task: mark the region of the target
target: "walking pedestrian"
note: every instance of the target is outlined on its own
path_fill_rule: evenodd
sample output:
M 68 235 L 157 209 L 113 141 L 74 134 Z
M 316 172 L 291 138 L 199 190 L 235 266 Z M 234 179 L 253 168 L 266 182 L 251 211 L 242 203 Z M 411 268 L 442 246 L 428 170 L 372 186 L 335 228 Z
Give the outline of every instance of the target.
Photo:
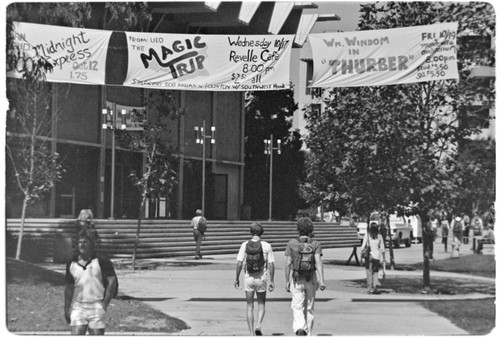
M 378 275 L 382 260 L 385 264 L 385 248 L 384 241 L 379 232 L 379 223 L 371 220 L 369 226 L 369 231 L 366 232 L 361 246 L 361 251 L 366 251 L 367 253 L 365 257 L 362 253 L 362 259 L 364 256 L 364 261 L 366 273 L 368 293 L 373 294 L 380 294 L 380 290 L 376 287 L 379 284 Z
M 472 246 L 471 250 L 475 251 L 477 248 L 477 241 L 481 239 L 483 235 L 483 222 L 477 211 L 476 210 L 473 214 L 473 218 L 471 220 L 470 231 L 470 235 L 468 236 L 472 237 Z
M 464 244 L 468 244 L 469 242 L 470 223 L 470 219 L 468 215 L 464 212 L 462 213 L 463 227 L 463 242 Z
M 93 229 L 83 228 L 78 235 L 78 252 L 66 265 L 66 274 L 65 278 L 66 284 L 64 295 L 64 312 L 66 321 L 71 324 L 71 335 L 85 335 L 88 330 L 91 335 L 103 335 L 105 331 L 105 314 L 110 302 L 117 292 L 118 282 L 114 268 L 110 260 L 105 257 L 97 256 L 96 249 L 96 241 L 97 235 Z
M 196 246 L 195 255 L 195 259 L 200 259 L 202 258 L 201 249 L 201 243 L 204 237 L 204 234 L 206 230 L 206 220 L 203 215 L 203 213 L 201 209 L 197 209 L 194 216 L 191 221 L 191 225 L 193 229 L 193 235 L 195 242 Z
M 275 260 L 271 245 L 267 242 L 260 239 L 264 231 L 262 224 L 254 223 L 250 226 L 251 239 L 242 243 L 237 256 L 236 279 L 234 285 L 238 289 L 240 284 L 239 277 L 244 264 L 245 267 L 244 287 L 247 305 L 246 317 L 249 330 L 251 335 L 262 335 L 262 324 L 265 313 L 266 294 L 268 287 L 268 274 L 269 276 L 269 290 L 271 293 L 274 289 L 274 266 Z M 257 316 L 257 321 L 254 325 L 254 295 L 256 292 L 258 305 Z
M 299 237 L 290 240 L 287 244 L 285 252 L 286 260 L 285 271 L 286 291 L 291 292 L 292 296 L 291 308 L 293 313 L 293 330 L 296 335 L 312 335 L 314 319 L 314 305 L 317 288 L 323 291 L 325 288 L 324 281 L 323 266 L 321 258 L 322 254 L 321 244 L 316 240 L 312 240 L 314 228 L 311 218 L 303 217 L 297 220 L 297 229 Z
M 460 254 L 459 252 L 462 241 L 463 231 L 463 220 L 460 216 L 456 216 L 452 221 L 451 226 L 453 238 L 452 241 L 452 250 L 451 257 L 458 258 Z
M 449 228 L 449 223 L 447 219 L 445 214 L 442 214 L 441 219 L 442 239 L 442 243 L 444 247 L 444 252 L 447 253 L 448 244 Z

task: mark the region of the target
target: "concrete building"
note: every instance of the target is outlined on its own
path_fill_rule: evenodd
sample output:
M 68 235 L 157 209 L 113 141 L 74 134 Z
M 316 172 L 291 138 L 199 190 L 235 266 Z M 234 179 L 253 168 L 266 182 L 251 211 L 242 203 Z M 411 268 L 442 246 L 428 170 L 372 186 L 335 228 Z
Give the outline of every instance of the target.
M 75 218 L 82 208 L 91 208 L 97 218 L 138 218 L 140 195 L 128 177 L 131 171 L 141 172 L 143 168 L 143 154 L 130 151 L 118 142 L 113 147 L 113 132 L 102 128 L 104 117 L 101 111 L 108 106 L 144 107 L 144 98 L 155 89 L 142 89 L 119 86 L 126 72 L 126 42 L 117 22 L 106 22 L 104 3 L 92 3 L 92 18 L 87 28 L 112 30 L 106 66 L 106 85 L 85 85 L 62 83 L 52 83 L 53 96 L 51 110 L 52 114 L 51 135 L 47 140 L 52 150 L 59 153 L 65 171 L 62 181 L 58 182 L 50 196 L 37 202 L 29 208 L 28 217 Z M 202 163 L 206 163 L 205 215 L 210 219 L 231 220 L 240 219 L 245 165 L 244 158 L 244 94 L 240 92 L 178 90 L 173 92 L 179 107 L 187 112 L 172 123 L 170 139 L 179 149 L 177 172 L 178 187 L 173 194 L 148 202 L 146 216 L 152 218 L 189 219 L 202 202 Z M 158 33 L 213 34 L 295 34 L 295 48 L 301 47 L 308 33 L 317 21 L 338 20 L 336 15 L 303 15 L 304 8 L 315 8 L 316 4 L 309 2 L 176 2 L 151 2 L 147 4 L 152 10 L 152 18 L 145 32 Z M 11 170 L 6 164 L 6 217 L 11 218 L 20 217 L 22 197 L 17 191 Z M 203 124 L 216 127 L 217 137 L 215 145 L 206 147 L 207 153 L 203 161 L 202 146 L 196 143 L 193 129 Z M 26 14 L 27 22 L 38 23 L 39 16 L 35 12 Z

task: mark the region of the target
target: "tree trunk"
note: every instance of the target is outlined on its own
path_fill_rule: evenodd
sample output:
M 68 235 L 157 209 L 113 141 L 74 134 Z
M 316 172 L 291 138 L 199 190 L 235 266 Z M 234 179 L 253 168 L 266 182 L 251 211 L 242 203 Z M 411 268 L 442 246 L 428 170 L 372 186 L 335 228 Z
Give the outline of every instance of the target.
M 16 260 L 20 260 L 21 253 L 22 243 L 23 238 L 25 221 L 27 205 L 28 205 L 28 198 L 30 198 L 26 195 L 23 201 L 22 210 L 21 222 L 20 227 L 18 239 L 16 253 L 16 257 L 15 255 Z
M 390 264 L 390 266 L 391 270 L 395 270 L 395 262 L 393 249 L 392 236 L 390 224 L 390 218 L 388 214 L 386 217 L 387 231 L 389 243 Z
M 24 191 L 24 197 L 22 209 L 21 223 L 17 246 L 16 253 L 16 259 L 19 260 L 20 259 L 25 220 L 26 215 L 26 211 L 30 197 L 31 190 L 30 186 L 33 184 L 35 167 L 35 144 L 36 140 L 37 120 L 37 110 L 36 106 L 37 102 L 37 96 L 34 92 L 34 108 L 33 121 L 31 133 L 30 138 L 30 159 L 29 176 L 29 180 Z
M 430 256 L 430 241 L 431 240 L 429 233 L 429 225 L 427 220 L 425 217 L 421 217 L 422 221 L 422 235 L 423 257 L 423 284 L 425 288 L 430 288 L 430 260 L 429 262 Z
M 135 270 L 135 266 L 136 256 L 138 244 L 140 233 L 140 229 L 143 217 L 144 217 L 144 212 L 146 200 L 146 195 L 144 192 L 143 195 L 141 203 L 139 215 L 137 228 L 135 241 L 133 250 L 132 263 L 132 270 Z

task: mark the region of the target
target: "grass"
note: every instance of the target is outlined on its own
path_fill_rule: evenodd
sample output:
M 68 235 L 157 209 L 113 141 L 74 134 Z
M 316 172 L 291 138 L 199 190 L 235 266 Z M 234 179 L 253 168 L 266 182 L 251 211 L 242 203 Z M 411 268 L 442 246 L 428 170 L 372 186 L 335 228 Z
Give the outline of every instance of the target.
M 459 258 L 450 258 L 439 260 L 430 261 L 430 271 L 439 271 L 463 273 L 478 276 L 494 278 L 496 274 L 495 267 L 495 259 L 493 255 L 480 255 L 475 254 L 471 255 L 466 255 Z M 423 270 L 423 262 L 411 265 L 396 265 L 397 269 L 404 270 Z
M 6 267 L 7 303 L 7 329 L 11 332 L 28 332 L 69 331 L 70 329 L 64 318 L 64 275 L 38 266 L 30 263 L 8 258 Z M 170 333 L 189 328 L 185 322 L 158 311 L 139 301 L 131 299 L 119 293 L 116 299 L 113 299 L 108 309 L 106 331 L 121 332 L 155 332 Z
M 431 292 L 435 294 L 458 295 L 477 293 L 488 295 L 496 295 L 495 282 L 476 279 L 453 277 L 433 276 L 432 271 L 440 271 L 460 273 L 490 278 L 495 280 L 495 258 L 491 255 L 469 255 L 454 259 L 435 260 L 430 262 L 430 278 Z M 468 300 L 429 301 L 419 302 L 422 306 L 448 319 L 458 327 L 463 329 L 470 334 L 481 335 L 490 333 L 495 326 L 496 312 L 495 299 L 489 297 L 488 299 Z M 413 277 L 402 277 L 398 275 L 389 275 L 382 282 L 382 291 L 389 291 L 397 293 L 416 294 L 421 294 L 424 289 L 423 276 Z M 396 265 L 396 269 L 403 270 L 423 270 L 423 263 L 408 265 Z M 351 286 L 365 290 L 366 286 L 366 280 L 354 280 L 348 282 Z
M 470 334 L 477 335 L 482 335 L 489 334 L 495 326 L 496 308 L 494 299 L 485 299 L 483 300 L 468 300 L 446 301 L 434 301 L 422 302 L 421 305 L 429 310 L 449 319 L 455 325 L 465 330 Z
M 69 331 L 69 326 L 63 318 L 64 286 L 64 275 L 32 264 L 7 258 L 7 327 L 12 332 Z M 469 255 L 454 259 L 430 261 L 431 292 L 452 295 L 479 293 L 493 296 L 496 290 L 494 282 L 477 279 L 454 277 L 446 277 L 433 275 L 432 271 L 442 271 L 463 273 L 495 279 L 495 260 L 493 255 Z M 120 295 L 112 301 L 108 311 L 107 332 L 153 332 L 170 333 L 190 328 L 184 322 L 164 314 L 137 300 Z M 457 326 L 474 335 L 488 334 L 495 326 L 495 299 L 473 300 L 424 301 L 419 304 L 447 319 Z M 423 289 L 422 276 L 404 277 L 389 274 L 383 282 L 383 290 L 399 293 L 421 294 Z M 331 281 L 332 285 L 327 285 L 329 289 L 366 292 L 365 279 L 348 281 Z M 398 270 L 422 270 L 422 262 L 411 265 L 395 265 Z M 208 267 L 200 264 L 194 265 L 190 262 L 183 265 L 168 266 L 182 269 L 203 268 Z M 145 269 L 160 269 L 164 266 L 152 263 L 141 266 Z M 327 265 L 336 264 L 335 261 L 327 261 Z M 346 261 L 338 261 L 343 265 Z

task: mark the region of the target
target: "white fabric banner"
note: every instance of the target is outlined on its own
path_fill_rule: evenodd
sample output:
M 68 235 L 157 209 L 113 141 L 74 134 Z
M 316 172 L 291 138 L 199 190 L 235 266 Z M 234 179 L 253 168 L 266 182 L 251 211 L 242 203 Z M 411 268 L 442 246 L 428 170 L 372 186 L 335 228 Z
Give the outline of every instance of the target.
M 457 28 L 458 24 L 454 22 L 431 25 L 382 30 L 360 31 L 337 33 L 309 34 L 312 51 L 314 66 L 314 72 L 311 87 L 350 87 L 400 84 L 449 79 L 458 79 L 456 48 Z
M 275 36 L 269 35 L 208 35 L 135 33 L 127 32 L 128 54 L 128 72 L 124 82 L 125 86 L 160 89 L 227 91 L 276 90 L 290 88 L 290 60 L 292 44 L 294 36 L 290 35 Z
M 22 78 L 24 71 L 41 58 L 49 60 L 54 66 L 52 70 L 46 73 L 46 80 L 50 82 L 61 82 L 85 84 L 105 84 L 105 74 L 106 58 L 111 31 L 93 30 L 87 29 L 14 22 L 15 41 L 20 57 L 16 69 L 7 70 L 7 77 Z

